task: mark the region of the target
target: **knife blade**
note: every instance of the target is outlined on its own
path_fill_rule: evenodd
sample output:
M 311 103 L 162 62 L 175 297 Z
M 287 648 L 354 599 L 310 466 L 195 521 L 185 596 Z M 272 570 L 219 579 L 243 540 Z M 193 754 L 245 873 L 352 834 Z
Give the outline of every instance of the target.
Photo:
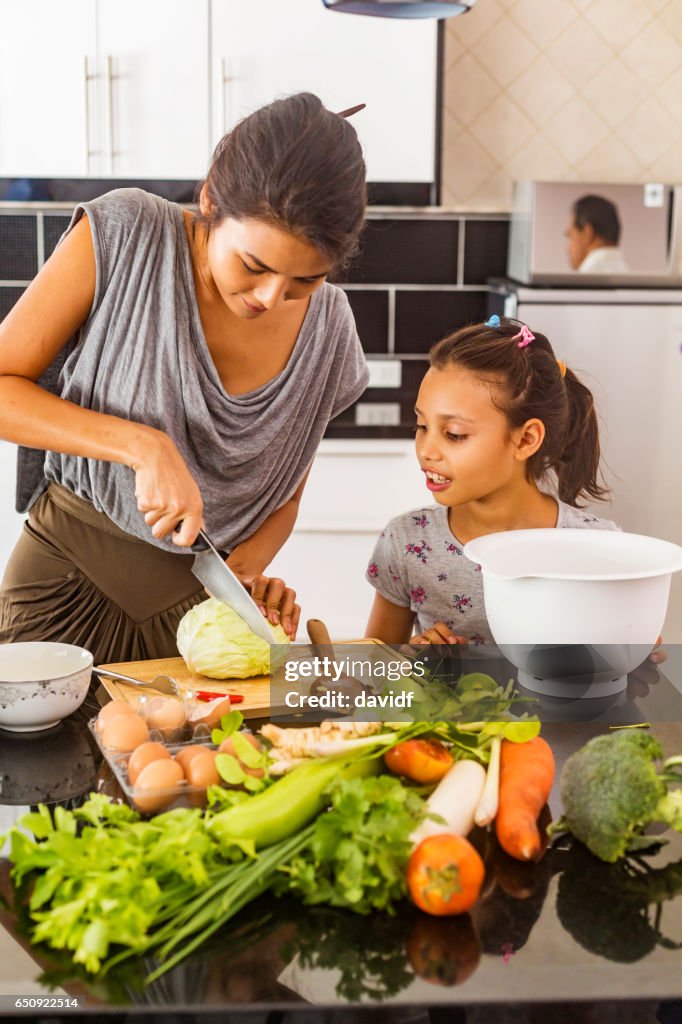
M 274 644 L 278 642 L 268 623 L 253 599 L 226 563 L 204 531 L 200 529 L 199 534 L 208 546 L 207 550 L 195 554 L 192 568 L 192 572 L 212 595 L 232 608 L 246 623 L 252 631 L 267 643 Z

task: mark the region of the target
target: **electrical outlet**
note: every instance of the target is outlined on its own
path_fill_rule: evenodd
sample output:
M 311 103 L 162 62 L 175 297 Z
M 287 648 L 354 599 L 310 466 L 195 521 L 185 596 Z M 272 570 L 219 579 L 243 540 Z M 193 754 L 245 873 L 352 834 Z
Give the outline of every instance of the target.
M 402 363 L 398 360 L 388 360 L 368 359 L 369 377 L 369 382 L 368 387 L 373 388 L 400 388 L 402 383 Z
M 358 403 L 355 407 L 355 422 L 357 426 L 398 426 L 400 422 L 400 403 Z

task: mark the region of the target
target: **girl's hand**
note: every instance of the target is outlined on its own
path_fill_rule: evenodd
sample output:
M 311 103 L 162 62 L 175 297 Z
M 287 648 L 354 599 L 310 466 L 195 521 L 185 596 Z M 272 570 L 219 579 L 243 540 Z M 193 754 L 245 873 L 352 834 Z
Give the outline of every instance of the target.
M 454 634 L 451 629 L 446 623 L 439 621 L 432 627 L 427 630 L 422 634 L 412 637 L 410 641 L 410 645 L 438 644 L 468 644 L 468 639 Z
M 199 529 L 203 526 L 202 503 L 200 492 L 183 459 L 172 440 L 161 431 L 152 430 L 145 434 L 144 451 L 130 464 L 135 472 L 135 494 L 137 505 L 154 537 L 160 539 L 173 532 L 180 521 L 181 525 L 177 533 L 173 533 L 172 542 L 179 546 L 190 546 L 196 539 Z
M 663 641 L 662 635 L 660 635 L 657 640 L 654 649 L 649 656 L 650 661 L 655 664 L 660 664 L 666 661 L 668 657 L 667 652 L 659 649 Z
M 291 588 L 287 587 L 283 579 L 267 577 L 266 575 L 243 573 L 231 567 L 271 625 L 275 626 L 280 624 L 293 641 L 296 635 L 301 612 L 300 606 L 295 602 L 296 592 Z

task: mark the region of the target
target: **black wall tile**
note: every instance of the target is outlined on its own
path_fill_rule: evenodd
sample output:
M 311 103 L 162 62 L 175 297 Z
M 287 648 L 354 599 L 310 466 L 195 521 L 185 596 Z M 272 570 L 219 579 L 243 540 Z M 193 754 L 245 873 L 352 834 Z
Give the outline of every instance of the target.
M 20 287 L 19 288 L 11 287 L 0 287 L 0 320 L 4 319 L 14 305 L 23 293 L 25 289 Z
M 441 292 L 424 290 L 420 291 L 398 292 L 396 298 L 396 313 L 395 346 L 396 353 L 414 353 L 427 352 L 432 345 L 446 334 L 464 325 L 485 320 L 486 296 L 485 291 L 455 291 Z
M 350 282 L 373 283 L 456 284 L 457 278 L 458 221 L 446 220 L 384 220 L 380 221 L 368 221 L 362 241 L 360 254 L 345 273 L 343 279 Z
M 38 270 L 36 218 L 32 215 L 12 215 L 0 215 L 0 279 L 11 281 L 31 280 Z
M 464 272 L 463 279 L 465 284 L 485 284 L 490 276 L 504 276 L 506 272 L 509 223 L 506 219 L 497 221 L 467 220 L 465 226 L 464 255 Z
M 388 346 L 388 291 L 372 291 L 350 290 L 346 292 L 353 313 L 361 342 L 365 353 L 386 353 Z
M 44 248 L 45 260 L 51 255 L 62 235 L 70 223 L 71 217 L 67 215 L 63 216 L 51 216 L 44 216 Z

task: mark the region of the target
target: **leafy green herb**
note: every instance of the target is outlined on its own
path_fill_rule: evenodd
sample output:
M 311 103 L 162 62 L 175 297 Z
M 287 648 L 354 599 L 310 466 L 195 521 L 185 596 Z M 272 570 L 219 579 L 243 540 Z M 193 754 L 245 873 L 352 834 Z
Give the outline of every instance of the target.
M 306 903 L 348 908 L 366 914 L 373 910 L 391 911 L 393 903 L 406 894 L 405 869 L 411 847 L 410 834 L 425 815 L 425 800 L 414 790 L 404 785 L 396 778 L 385 775 L 366 779 L 338 780 L 330 787 L 331 809 L 316 819 L 311 841 L 295 858 L 281 868 L 285 877 L 276 884 L 276 891 L 287 891 L 300 896 Z

